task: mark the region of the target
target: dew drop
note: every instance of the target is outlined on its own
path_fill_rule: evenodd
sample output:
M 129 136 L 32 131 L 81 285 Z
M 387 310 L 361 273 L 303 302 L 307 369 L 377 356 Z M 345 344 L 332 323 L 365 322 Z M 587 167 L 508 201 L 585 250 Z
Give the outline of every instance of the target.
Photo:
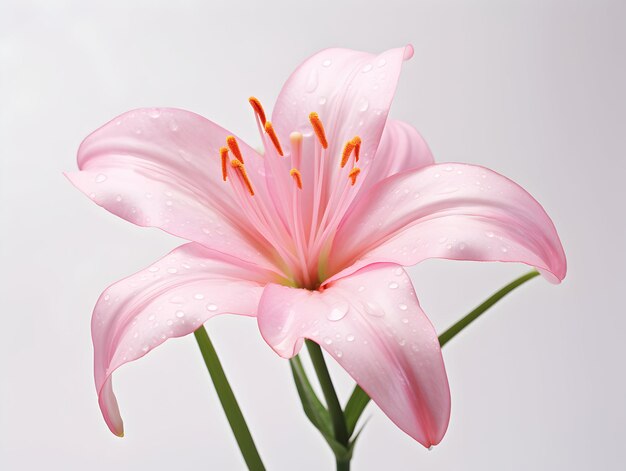
M 148 345 L 144 345 L 142 348 L 142 351 L 145 352 L 143 353 L 148 352 L 149 348 L 149 346 Z
M 337 321 L 343 319 L 349 311 L 349 304 L 346 302 L 339 302 L 332 305 L 330 310 L 327 316 L 328 319 L 332 321 Z
M 484 234 L 489 238 L 492 238 L 496 235 L 493 232 L 489 231 Z
M 332 62 L 330 59 L 327 59 L 323 61 L 322 64 L 323 67 L 327 67 L 326 68 L 331 66 Z
M 399 267 L 394 270 L 394 274 L 397 276 L 401 276 L 403 273 L 403 269 Z
M 194 295 L 194 299 L 199 300 L 203 300 L 205 296 L 203 295 L 204 294 L 198 293 Z
M 185 315 L 185 313 L 184 312 L 179 310 L 180 311 L 176 311 L 175 316 L 180 319 L 184 317 Z
M 504 246 L 502 248 L 501 246 L 501 250 L 503 253 L 507 253 L 508 252 L 508 248 Z
M 391 289 L 397 289 L 399 286 L 399 284 L 395 282 L 392 282 L 388 284 L 388 287 Z
M 335 353 L 338 358 L 342 358 L 343 356 L 343 352 L 340 350 L 336 350 Z
M 325 344 L 330 345 L 332 344 L 332 339 L 330 338 L 325 338 L 324 341 Z
M 407 324 L 409 323 L 409 319 L 407 318 L 402 318 L 402 323 Z
M 121 202 L 123 198 L 122 196 L 118 194 L 115 199 L 116 199 L 117 202 Z
M 322 96 L 322 97 L 319 98 L 319 104 L 322 105 L 326 104 L 327 99 L 325 99 L 327 98 Z
M 360 112 L 364 112 L 368 109 L 369 105 L 369 103 L 367 99 L 363 98 L 361 98 L 358 103 L 357 108 Z
M 374 67 L 370 64 L 366 64 L 362 69 L 362 73 L 366 73 L 370 72 L 373 68 Z
M 155 320 L 155 316 L 156 315 L 152 314 L 148 317 L 148 321 L 153 321 Z
M 107 180 L 107 176 L 103 174 L 98 174 L 95 178 L 95 182 L 97 183 L 101 183 Z
M 400 304 L 398 305 L 400 306 L 398 306 L 400 310 L 405 311 L 409 308 L 408 307 L 406 304 L 402 303 Z
M 167 272 L 170 274 L 175 274 L 179 271 L 175 268 L 173 267 L 171 267 L 167 269 Z
M 183 304 L 187 301 L 186 300 L 183 296 L 174 296 L 170 299 L 170 303 L 175 304 Z
M 305 86 L 305 91 L 309 93 L 311 93 L 315 91 L 318 85 L 318 73 L 317 69 L 312 69 L 309 75 L 307 82 Z
M 148 111 L 148 115 L 152 118 L 155 119 L 161 116 L 161 110 L 157 108 L 153 108 Z
M 149 268 L 148 271 L 154 273 L 158 271 L 159 271 L 159 267 L 155 266 L 153 266 Z
M 208 311 L 213 312 L 217 311 L 218 308 L 217 305 L 213 304 L 208 304 L 206 307 L 206 308 Z
M 355 340 L 355 336 L 351 334 L 350 334 L 346 336 L 346 341 L 351 342 Z
M 365 313 L 374 317 L 382 317 L 386 314 L 385 313 L 381 307 L 376 303 L 372 301 L 364 301 L 363 306 Z
M 168 206 L 172 206 L 173 204 L 174 203 L 170 200 L 167 200 L 165 204 Z
M 386 61 L 384 58 L 381 58 L 377 63 L 377 67 L 381 68 L 385 66 L 387 62 Z

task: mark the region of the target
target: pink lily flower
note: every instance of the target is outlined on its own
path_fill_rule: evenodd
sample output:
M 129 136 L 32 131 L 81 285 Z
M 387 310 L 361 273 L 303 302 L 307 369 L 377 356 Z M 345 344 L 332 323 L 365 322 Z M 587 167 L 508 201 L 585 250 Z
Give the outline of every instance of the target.
M 70 181 L 99 205 L 136 225 L 156 227 L 189 241 L 149 267 L 105 289 L 95 306 L 92 323 L 96 386 L 104 419 L 113 433 L 123 435 L 123 424 L 112 387 L 112 374 L 120 366 L 141 357 L 170 338 L 190 334 L 213 316 L 225 313 L 256 317 L 261 335 L 280 357 L 289 358 L 299 353 L 305 338 L 317 342 L 344 368 L 398 427 L 426 447 L 440 443 L 450 417 L 450 392 L 436 332 L 421 308 L 409 277 L 402 267 L 430 258 L 462 260 L 520 262 L 537 268 L 549 281 L 558 282 L 566 275 L 566 259 L 553 223 L 538 202 L 516 183 L 486 168 L 460 163 L 435 164 L 427 144 L 412 126 L 387 118 L 403 61 L 413 56 L 411 45 L 375 55 L 344 49 L 326 49 L 309 58 L 292 74 L 281 91 L 269 121 L 258 99 L 250 98 L 264 147 L 263 155 L 211 121 L 193 113 L 176 109 L 139 109 L 119 116 L 87 137 L 78 150 L 78 172 L 68 174 Z

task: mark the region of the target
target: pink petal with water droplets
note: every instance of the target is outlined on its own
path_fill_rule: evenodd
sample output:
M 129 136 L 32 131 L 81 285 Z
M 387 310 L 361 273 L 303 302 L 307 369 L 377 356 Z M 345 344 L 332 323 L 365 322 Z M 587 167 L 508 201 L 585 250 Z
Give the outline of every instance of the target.
M 183 336 L 193 332 L 212 316 L 225 313 L 255 316 L 264 283 L 273 279 L 273 275 L 232 258 L 230 260 L 215 258 L 215 253 L 196 243 L 191 243 L 179 247 L 151 266 L 127 278 L 112 285 L 103 292 L 94 309 L 92 320 L 92 335 L 94 346 L 94 372 L 100 407 L 106 422 L 112 432 L 118 435 L 123 435 L 123 425 L 116 399 L 112 389 L 112 373 L 122 365 L 141 357 L 170 338 Z
M 128 112 L 112 120 L 86 138 L 81 145 L 78 154 L 79 172 L 72 172 L 67 175 L 73 184 L 107 210 L 137 225 L 157 227 L 177 236 L 200 243 L 214 250 L 241 258 L 264 268 L 271 268 L 272 249 L 242 214 L 229 185 L 223 182 L 219 147 L 224 146 L 229 132 L 197 114 L 181 110 L 167 109 L 141 109 Z M 239 140 L 249 174 L 256 175 L 263 165 L 262 158 L 251 148 Z M 267 198 L 264 178 L 256 178 L 256 198 Z
M 349 266 L 332 278 L 339 278 L 371 263 L 388 262 L 410 265 L 428 258 L 441 258 L 459 260 L 520 262 L 536 267 L 553 283 L 564 279 L 566 272 L 566 258 L 555 227 L 543 208 L 529 193 L 512 181 L 486 168 L 466 164 L 450 163 L 434 165 L 398 174 L 380 182 L 355 203 L 339 229 L 330 258 L 337 270 Z
M 288 358 L 298 353 L 305 338 L 313 340 L 325 349 L 350 374 L 397 426 L 426 447 L 438 444 L 444 436 L 450 416 L 450 397 L 448 383 L 437 337 L 435 330 L 421 309 L 409 278 L 401 267 L 390 264 L 377 264 L 329 284 L 323 292 L 314 292 L 272 284 L 267 286 L 261 299 L 257 317 L 262 336 L 279 355 Z

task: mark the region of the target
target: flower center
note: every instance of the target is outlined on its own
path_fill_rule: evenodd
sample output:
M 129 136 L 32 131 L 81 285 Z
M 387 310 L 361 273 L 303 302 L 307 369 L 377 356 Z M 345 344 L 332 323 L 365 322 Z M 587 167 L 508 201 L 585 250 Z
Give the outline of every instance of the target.
M 357 167 L 362 142 L 360 136 L 355 136 L 346 142 L 340 156 L 330 155 L 329 144 L 322 121 L 316 112 L 309 113 L 309 120 L 313 133 L 306 137 L 300 132 L 292 132 L 289 137 L 289 150 L 285 152 L 272 123 L 268 120 L 260 101 L 253 96 L 248 100 L 252 106 L 265 149 L 262 169 L 258 168 L 256 173 L 264 174 L 268 177 L 256 184 L 267 186 L 267 191 L 255 192 L 255 183 L 247 172 L 244 157 L 234 136 L 227 136 L 225 147 L 219 148 L 223 181 L 229 183 L 245 215 L 265 242 L 277 266 L 283 272 L 285 284 L 310 289 L 318 289 L 321 283 L 333 274 L 328 272 L 328 255 L 337 229 L 346 210 L 356 195 L 361 168 Z M 338 165 L 330 165 L 336 161 Z

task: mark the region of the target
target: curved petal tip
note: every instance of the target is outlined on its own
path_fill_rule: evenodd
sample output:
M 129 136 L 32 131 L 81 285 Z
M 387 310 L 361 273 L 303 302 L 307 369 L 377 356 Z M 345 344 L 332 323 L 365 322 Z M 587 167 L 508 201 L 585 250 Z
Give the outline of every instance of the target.
M 411 59 L 413 57 L 414 53 L 414 47 L 410 43 L 405 46 L 403 60 L 407 61 Z

